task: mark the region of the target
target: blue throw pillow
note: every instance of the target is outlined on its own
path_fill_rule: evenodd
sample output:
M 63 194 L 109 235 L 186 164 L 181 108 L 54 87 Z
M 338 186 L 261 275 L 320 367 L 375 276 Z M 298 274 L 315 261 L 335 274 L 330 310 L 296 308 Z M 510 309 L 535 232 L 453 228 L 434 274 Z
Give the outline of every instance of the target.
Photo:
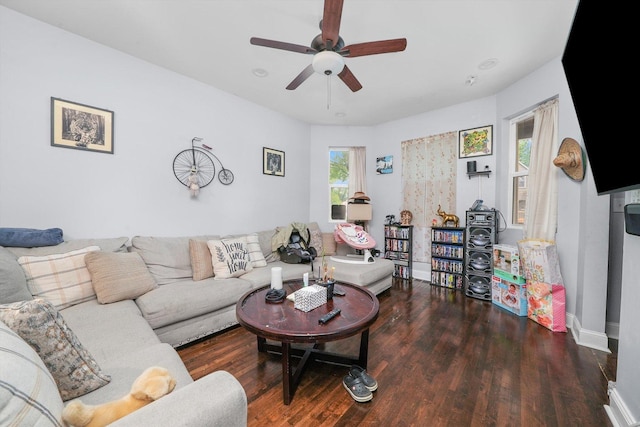
M 22 247 L 26 248 L 57 245 L 63 242 L 63 231 L 59 228 L 52 228 L 43 230 L 24 228 L 0 228 L 0 246 L 11 247 Z

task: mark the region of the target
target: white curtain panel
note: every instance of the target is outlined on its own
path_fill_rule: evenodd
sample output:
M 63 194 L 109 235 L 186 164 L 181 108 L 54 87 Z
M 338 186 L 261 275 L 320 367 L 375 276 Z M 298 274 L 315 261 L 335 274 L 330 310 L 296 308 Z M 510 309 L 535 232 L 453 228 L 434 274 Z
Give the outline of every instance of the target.
M 552 163 L 557 154 L 558 126 L 558 100 L 554 99 L 543 104 L 534 111 L 534 125 L 532 141 L 532 148 L 528 181 L 528 190 L 523 233 L 525 239 L 540 239 L 550 241 L 555 241 L 557 222 L 557 208 L 558 204 L 557 195 L 557 169 Z
M 441 134 L 401 142 L 402 154 L 402 174 L 403 208 L 412 212 L 414 229 L 413 261 L 430 263 L 431 243 L 431 223 L 433 219 L 439 219 L 436 212 L 439 204 L 445 212 L 456 213 L 457 149 L 457 132 L 449 132 Z
M 353 196 L 355 192 L 360 191 L 364 192 L 366 194 L 367 190 L 366 185 L 366 147 L 351 147 L 349 154 L 349 197 Z

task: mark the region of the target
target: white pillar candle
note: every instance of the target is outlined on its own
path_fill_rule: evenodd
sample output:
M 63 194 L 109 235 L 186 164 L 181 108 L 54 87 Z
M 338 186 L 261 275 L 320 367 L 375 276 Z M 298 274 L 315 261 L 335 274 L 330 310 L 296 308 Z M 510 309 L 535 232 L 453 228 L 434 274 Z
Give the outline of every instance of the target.
M 282 284 L 282 267 L 272 267 L 271 270 L 271 289 L 282 289 L 283 285 Z

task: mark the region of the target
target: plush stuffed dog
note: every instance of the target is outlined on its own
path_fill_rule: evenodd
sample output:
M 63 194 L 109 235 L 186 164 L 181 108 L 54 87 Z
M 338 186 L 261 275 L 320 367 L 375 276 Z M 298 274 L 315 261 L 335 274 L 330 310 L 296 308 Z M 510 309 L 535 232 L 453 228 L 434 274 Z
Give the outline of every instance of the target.
M 173 391 L 175 387 L 175 379 L 165 368 L 157 367 L 150 367 L 143 372 L 134 382 L 128 395 L 116 400 L 100 405 L 85 405 L 79 400 L 74 400 L 65 407 L 62 414 L 62 419 L 71 427 L 103 427 L 115 421 Z

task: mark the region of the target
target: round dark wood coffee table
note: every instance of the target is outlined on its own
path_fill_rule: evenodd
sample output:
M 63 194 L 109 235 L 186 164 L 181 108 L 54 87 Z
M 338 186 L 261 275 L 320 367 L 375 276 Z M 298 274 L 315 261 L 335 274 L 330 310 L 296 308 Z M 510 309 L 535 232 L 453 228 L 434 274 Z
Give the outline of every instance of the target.
M 247 292 L 236 304 L 236 316 L 239 323 L 249 331 L 257 335 L 258 351 L 282 354 L 283 390 L 283 399 L 285 404 L 289 404 L 308 362 L 314 360 L 349 366 L 355 364 L 367 368 L 369 327 L 374 323 L 378 316 L 379 304 L 377 297 L 370 291 L 360 286 L 337 282 L 334 287 L 344 290 L 345 296 L 335 296 L 326 303 L 308 312 L 304 312 L 295 308 L 292 301 L 286 300 L 281 303 L 268 303 L 265 299 L 269 286 Z M 353 336 L 361 333 L 359 354 L 357 358 L 321 351 L 317 344 L 333 341 Z M 285 281 L 283 287 L 289 295 L 302 287 L 302 280 Z M 341 313 L 325 324 L 320 324 L 318 319 L 335 308 L 341 308 Z M 301 357 L 300 361 L 294 371 L 291 362 L 292 357 Z M 313 344 L 312 348 L 293 348 L 292 344 Z M 279 342 L 280 346 L 267 343 L 267 339 Z

